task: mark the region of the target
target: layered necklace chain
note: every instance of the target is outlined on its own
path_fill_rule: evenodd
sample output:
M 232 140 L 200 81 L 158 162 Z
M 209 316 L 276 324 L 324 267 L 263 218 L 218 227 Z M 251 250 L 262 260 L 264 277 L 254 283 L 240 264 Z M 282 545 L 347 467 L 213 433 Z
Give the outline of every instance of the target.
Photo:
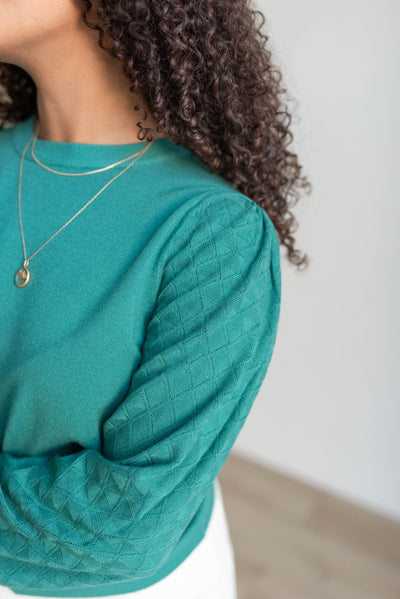
M 21 235 L 24 255 L 24 261 L 23 266 L 18 269 L 15 275 L 15 284 L 19 287 L 25 287 L 30 280 L 31 276 L 30 268 L 28 268 L 30 260 L 40 251 L 57 235 L 67 226 L 86 208 L 116 179 L 125 172 L 147 151 L 154 141 L 148 142 L 146 146 L 138 152 L 119 161 L 105 167 L 81 173 L 67 173 L 54 170 L 40 162 L 34 154 L 34 150 L 38 136 L 37 128 L 34 126 L 34 131 L 26 145 L 21 155 L 19 174 L 18 197 L 19 218 Z M 103 186 L 85 205 L 40 247 L 27 259 L 25 242 L 22 223 L 21 206 L 21 186 L 24 156 L 28 147 L 32 140 L 31 155 L 34 161 L 43 168 L 55 174 L 65 176 L 84 176 L 99 173 L 115 167 L 133 158 L 132 162 Z

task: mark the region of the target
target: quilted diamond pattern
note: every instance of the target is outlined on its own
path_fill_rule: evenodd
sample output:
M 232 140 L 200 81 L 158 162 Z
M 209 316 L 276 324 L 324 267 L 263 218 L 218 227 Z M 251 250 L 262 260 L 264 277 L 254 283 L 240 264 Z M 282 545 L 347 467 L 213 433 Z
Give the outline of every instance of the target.
M 72 455 L 44 457 L 18 457 L 5 453 L 0 453 L 0 584 L 18 589 L 66 589 L 149 576 L 157 571 L 178 541 L 200 504 L 208 487 L 220 471 L 246 419 L 269 366 L 277 332 L 281 294 L 279 243 L 271 221 L 265 212 L 245 195 L 228 192 L 204 198 L 189 211 L 166 247 L 168 255 L 156 304 L 148 324 L 140 364 L 133 374 L 125 399 L 103 424 L 103 451 L 86 449 Z

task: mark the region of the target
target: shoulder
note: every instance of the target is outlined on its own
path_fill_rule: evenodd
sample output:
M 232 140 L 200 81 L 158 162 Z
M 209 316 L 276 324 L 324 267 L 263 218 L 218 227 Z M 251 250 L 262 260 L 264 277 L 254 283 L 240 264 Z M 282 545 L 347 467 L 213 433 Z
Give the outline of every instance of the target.
M 189 242 L 192 247 L 204 240 L 232 244 L 238 249 L 253 246 L 259 241 L 274 246 L 275 250 L 279 244 L 277 233 L 271 219 L 266 211 L 252 199 L 228 184 L 218 186 L 182 204 L 173 216 L 175 224 L 170 240 L 170 246 L 178 245 Z
M 280 292 L 281 281 L 280 262 L 280 249 L 278 237 L 272 221 L 266 211 L 249 197 L 232 188 L 227 187 L 206 193 L 199 197 L 188 201 L 176 211 L 181 214 L 175 218 L 170 237 L 164 248 L 163 277 L 165 282 L 178 276 L 195 277 L 197 281 L 207 282 L 218 271 L 221 279 L 237 276 L 267 281 Z

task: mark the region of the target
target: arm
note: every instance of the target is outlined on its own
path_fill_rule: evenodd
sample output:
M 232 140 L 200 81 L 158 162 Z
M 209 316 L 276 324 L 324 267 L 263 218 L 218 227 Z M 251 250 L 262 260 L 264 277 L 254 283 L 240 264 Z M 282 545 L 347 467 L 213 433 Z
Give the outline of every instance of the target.
M 103 424 L 103 452 L 87 449 L 68 456 L 17 457 L 6 453 L 0 453 L 0 584 L 17 588 L 21 584 L 37 589 L 81 586 L 149 576 L 156 572 L 176 544 L 202 500 L 207 489 L 221 469 L 247 417 L 270 363 L 278 326 L 281 290 L 279 244 L 272 222 L 263 210 L 248 198 L 226 193 L 197 203 L 186 215 L 173 239 L 176 248 L 165 264 L 156 306 L 148 324 L 139 367 L 134 371 L 126 398 Z

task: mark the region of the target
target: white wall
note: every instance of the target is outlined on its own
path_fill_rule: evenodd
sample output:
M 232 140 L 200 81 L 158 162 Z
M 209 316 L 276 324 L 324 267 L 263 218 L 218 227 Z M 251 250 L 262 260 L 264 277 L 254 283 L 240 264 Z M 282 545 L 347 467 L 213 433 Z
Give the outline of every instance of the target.
M 296 103 L 293 129 L 295 140 L 293 146 L 314 186 L 313 195 L 304 195 L 293 211 L 301 224 L 296 233 L 297 247 L 309 254 L 311 261 L 307 272 L 297 273 L 282 254 L 283 297 L 277 342 L 268 373 L 248 419 L 233 449 L 267 465 L 387 515 L 400 519 L 400 387 L 399 383 L 400 293 L 399 275 L 400 185 L 400 38 L 399 34 L 400 4 L 397 0 L 323 0 L 259 0 L 254 6 L 264 13 L 266 21 L 263 31 L 269 35 L 276 62 L 283 71 L 285 85 Z

